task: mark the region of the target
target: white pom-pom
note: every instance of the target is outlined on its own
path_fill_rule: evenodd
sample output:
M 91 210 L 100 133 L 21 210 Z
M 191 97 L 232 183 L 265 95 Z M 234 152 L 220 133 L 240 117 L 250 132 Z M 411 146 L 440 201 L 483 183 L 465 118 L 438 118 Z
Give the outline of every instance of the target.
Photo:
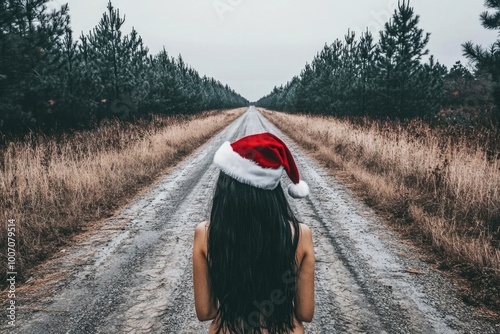
M 291 197 L 296 198 L 302 198 L 306 197 L 309 193 L 309 188 L 306 182 L 305 182 L 301 180 L 298 184 L 290 184 L 288 187 L 288 192 Z

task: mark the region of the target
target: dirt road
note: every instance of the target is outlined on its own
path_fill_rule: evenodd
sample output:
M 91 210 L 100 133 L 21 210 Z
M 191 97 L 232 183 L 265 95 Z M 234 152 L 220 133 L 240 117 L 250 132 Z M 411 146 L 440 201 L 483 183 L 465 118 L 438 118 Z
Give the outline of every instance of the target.
M 500 329 L 476 316 L 474 310 L 462 303 L 450 283 L 416 257 L 413 251 L 397 241 L 370 209 L 353 198 L 345 188 L 302 152 L 284 135 L 260 115 L 253 107 L 244 115 L 184 161 L 117 215 L 95 230 L 87 233 L 53 260 L 43 265 L 25 291 L 19 291 L 16 328 L 0 327 L 5 332 L 22 333 L 207 333 L 208 323 L 197 322 L 194 310 L 192 287 L 191 250 L 195 224 L 208 219 L 210 200 L 218 172 L 211 162 L 216 149 L 226 140 L 232 141 L 244 135 L 266 131 L 275 133 L 287 142 L 295 156 L 303 179 L 310 184 L 311 194 L 307 199 L 290 201 L 299 218 L 313 229 L 316 255 L 316 311 L 314 321 L 305 327 L 308 333 L 499 333 Z

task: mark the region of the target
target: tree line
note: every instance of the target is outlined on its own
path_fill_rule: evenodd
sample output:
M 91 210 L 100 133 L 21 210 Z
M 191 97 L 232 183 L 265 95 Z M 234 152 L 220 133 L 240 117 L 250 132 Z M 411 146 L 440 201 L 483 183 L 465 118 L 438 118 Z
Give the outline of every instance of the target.
M 478 64 L 473 72 L 458 62 L 449 70 L 432 56 L 427 48 L 431 33 L 425 33 L 419 26 L 420 17 L 416 14 L 409 1 L 404 0 L 399 2 L 392 17 L 379 34 L 379 41 L 375 43 L 373 34 L 367 30 L 358 37 L 352 32 L 348 31 L 344 38 L 325 46 L 301 72 L 284 85 L 274 88 L 271 93 L 257 101 L 257 105 L 267 108 L 292 112 L 302 112 L 340 116 L 365 116 L 381 118 L 432 118 L 448 110 L 470 111 L 480 109 L 486 111 L 493 102 L 493 98 L 500 102 L 499 93 L 491 94 L 500 75 L 499 66 L 491 66 L 492 63 L 498 64 L 498 42 L 492 50 L 485 50 L 469 42 L 464 47 L 466 56 Z M 488 21 L 491 27 L 499 28 L 500 14 L 486 14 L 481 17 Z M 498 113 L 493 112 L 488 115 L 494 121 L 499 122 Z M 494 0 L 490 0 L 490 8 L 499 7 Z M 478 65 L 488 62 L 490 67 Z
M 24 133 L 31 130 L 54 131 L 91 127 L 105 119 L 113 118 L 130 119 L 156 114 L 190 114 L 206 110 L 239 107 L 247 105 L 248 101 L 227 86 L 214 79 L 203 76 L 184 62 L 181 55 L 172 58 L 165 49 L 153 57 L 135 28 L 127 35 L 122 29 L 125 19 L 110 1 L 100 21 L 94 29 L 76 39 L 70 26 L 69 8 L 67 4 L 53 10 L 48 9 L 49 0 L 1 0 L 0 5 L 0 133 Z

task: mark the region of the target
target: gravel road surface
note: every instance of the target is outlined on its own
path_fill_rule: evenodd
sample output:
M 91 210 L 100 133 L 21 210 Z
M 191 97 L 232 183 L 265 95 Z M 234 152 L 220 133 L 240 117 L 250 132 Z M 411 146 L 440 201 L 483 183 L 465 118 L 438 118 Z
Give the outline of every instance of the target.
M 0 331 L 7 333 L 207 333 L 209 323 L 200 323 L 195 317 L 192 287 L 191 251 L 195 225 L 209 217 L 210 202 L 218 172 L 212 161 L 216 149 L 226 140 L 233 141 L 245 135 L 267 131 L 273 132 L 287 142 L 297 161 L 302 178 L 309 183 L 311 194 L 307 199 L 289 201 L 300 220 L 310 226 L 313 232 L 316 256 L 316 311 L 314 321 L 306 326 L 307 333 L 500 333 L 500 328 L 479 317 L 474 309 L 464 304 L 451 284 L 439 273 L 420 261 L 413 250 L 396 239 L 371 209 L 354 198 L 347 189 L 304 153 L 286 136 L 268 121 L 253 107 L 245 114 L 182 162 L 112 218 L 80 237 L 76 242 L 39 268 L 36 276 L 17 293 L 18 304 L 16 328 L 7 328 L 4 320 Z M 284 176 L 283 185 L 289 182 Z

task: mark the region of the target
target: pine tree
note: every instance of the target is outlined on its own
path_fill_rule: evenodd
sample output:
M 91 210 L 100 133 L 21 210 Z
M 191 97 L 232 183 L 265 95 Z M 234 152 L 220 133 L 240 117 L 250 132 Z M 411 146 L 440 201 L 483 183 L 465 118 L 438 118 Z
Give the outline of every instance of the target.
M 313 104 L 313 100 L 315 92 L 313 90 L 313 81 L 315 78 L 313 69 L 310 64 L 306 64 L 300 75 L 300 83 L 297 88 L 297 95 L 296 93 L 297 102 L 296 107 L 298 111 L 303 112 L 313 112 L 314 107 Z M 278 92 L 276 86 L 273 91 L 273 95 L 276 95 Z M 272 105 L 276 105 L 279 101 L 275 101 Z
M 149 51 L 147 47 L 144 46 L 143 41 L 136 30 L 133 27 L 130 35 L 125 36 L 124 43 L 124 48 L 126 51 L 126 56 L 128 65 L 126 66 L 127 76 L 128 80 L 125 81 L 124 90 L 130 97 L 132 106 L 134 110 L 138 110 L 140 105 L 146 100 L 149 94 L 150 84 L 146 76 L 146 70 L 148 66 L 148 55 Z M 146 110 L 142 110 L 143 114 L 147 112 Z
M 345 39 L 344 48 L 342 54 L 343 74 L 341 84 L 342 89 L 343 87 L 343 93 L 341 98 L 342 104 L 341 111 L 342 109 L 342 115 L 352 115 L 356 109 L 356 104 L 358 97 L 358 92 L 356 88 L 357 83 L 359 56 L 358 44 L 355 33 L 349 30 L 343 39 Z
M 23 92 L 17 89 L 20 85 L 20 76 L 24 74 L 25 70 L 21 70 L 23 64 L 19 61 L 23 59 L 22 49 L 21 47 L 24 42 L 18 31 L 16 24 L 21 11 L 19 3 L 7 0 L 0 1 L 0 112 L 0 131 L 5 133 L 7 128 L 12 132 L 20 131 L 19 123 L 28 126 L 33 126 L 35 121 L 30 110 L 23 110 L 19 104 L 19 100 L 24 96 Z
M 60 64 L 60 52 L 61 38 L 64 34 L 69 24 L 68 6 L 64 5 L 58 10 L 49 11 L 47 7 L 48 0 L 11 0 L 2 2 L 0 18 L 0 83 L 2 87 L 0 94 L 0 106 L 3 112 L 0 118 L 2 130 L 8 127 L 7 132 L 19 131 L 24 127 L 30 127 L 35 125 L 49 127 L 53 119 L 52 110 L 50 104 L 56 103 L 58 80 L 57 75 Z
M 73 33 L 70 27 L 67 27 L 62 43 L 60 53 L 61 53 L 60 64 L 61 65 L 59 77 L 60 90 L 58 99 L 57 108 L 55 108 L 55 116 L 58 122 L 64 124 L 63 127 L 69 127 L 79 122 L 75 98 L 77 77 L 78 49 L 78 43 L 73 38 Z
M 445 78 L 445 96 L 444 101 L 445 105 L 453 107 L 458 107 L 466 104 L 465 100 L 468 93 L 468 89 L 472 84 L 474 80 L 474 76 L 467 68 L 462 65 L 461 61 L 457 61 L 450 70 L 447 74 Z
M 445 82 L 445 77 L 448 72 L 447 68 L 434 59 L 434 56 L 431 56 L 428 62 L 422 65 L 412 81 L 414 84 L 413 97 L 414 99 L 412 105 L 417 114 L 420 118 L 429 119 L 433 118 L 439 112 L 442 107 L 445 92 L 444 88 Z
M 130 111 L 130 95 L 126 91 L 131 81 L 133 81 L 133 76 L 129 69 L 128 56 L 129 51 L 121 29 L 125 21 L 125 17 L 121 18 L 119 9 L 115 9 L 109 0 L 106 11 L 97 26 L 91 31 L 87 37 L 88 42 L 91 47 L 89 50 L 90 59 L 94 69 L 97 73 L 94 79 L 99 80 L 94 85 L 102 87 L 99 93 L 106 102 L 108 106 L 107 111 L 108 115 L 100 115 L 104 117 L 117 116 L 123 118 L 127 118 Z
M 380 39 L 377 51 L 377 66 L 380 73 L 380 85 L 382 88 L 382 99 L 379 107 L 381 110 L 385 109 L 388 116 L 405 118 L 417 116 L 422 111 L 416 109 L 415 98 L 416 98 L 414 89 L 418 73 L 421 69 L 421 58 L 430 52 L 426 49 L 431 33 L 424 34 L 423 30 L 418 27 L 420 17 L 414 13 L 409 1 L 403 0 L 398 3 L 398 7 L 395 11 L 391 20 L 385 24 L 385 29 L 380 34 Z
M 493 96 L 496 103 L 496 111 L 492 116 L 492 121 L 498 126 L 500 126 L 500 39 L 497 39 L 488 49 L 478 45 L 474 45 L 471 41 L 463 44 L 463 51 L 465 56 L 475 63 L 479 72 L 485 72 L 489 74 L 494 82 L 493 89 Z M 496 0 L 486 0 L 485 4 L 487 8 L 494 11 L 494 13 L 486 11 L 481 14 L 480 17 L 483 27 L 489 30 L 498 30 L 500 33 L 500 1 Z
M 373 36 L 368 30 L 362 34 L 360 38 L 359 46 L 358 73 L 357 94 L 359 98 L 358 101 L 358 110 L 357 114 L 365 116 L 366 115 L 374 113 L 372 100 L 374 97 L 375 86 L 373 82 L 376 77 L 376 70 L 374 64 L 375 63 L 376 47 L 374 43 Z

